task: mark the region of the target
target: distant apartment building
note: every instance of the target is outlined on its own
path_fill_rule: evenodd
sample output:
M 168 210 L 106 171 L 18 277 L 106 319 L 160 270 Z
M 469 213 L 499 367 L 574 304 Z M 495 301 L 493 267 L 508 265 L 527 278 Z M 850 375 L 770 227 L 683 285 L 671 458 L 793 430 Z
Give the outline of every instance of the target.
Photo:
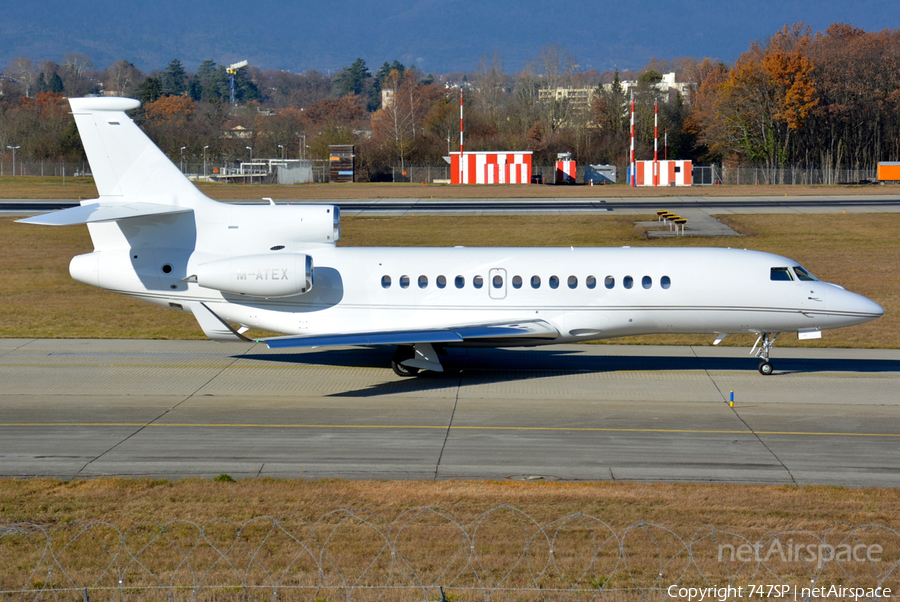
M 560 125 L 571 125 L 570 118 L 575 115 L 581 115 L 590 114 L 594 99 L 599 87 L 575 88 L 558 87 L 539 90 L 539 98 L 541 102 L 547 102 L 568 103 L 568 118 L 564 118 Z M 664 94 L 673 91 L 677 91 L 689 103 L 690 84 L 675 81 L 675 72 L 663 74 L 662 80 L 656 84 L 656 88 Z M 639 83 L 635 80 L 625 80 L 620 82 L 623 90 L 628 94 L 629 90 Z M 603 84 L 603 89 L 607 91 L 611 90 L 613 84 Z
M 544 89 L 539 90 L 539 100 L 542 102 L 554 101 L 559 102 L 567 102 L 572 110 L 577 112 L 586 111 L 590 111 L 596 90 L 593 86 L 589 88 L 566 88 Z
M 677 91 L 682 97 L 686 103 L 690 103 L 690 83 L 686 82 L 677 82 L 675 79 L 675 72 L 671 72 L 663 75 L 661 80 L 655 86 L 660 92 L 667 93 L 671 91 Z M 638 85 L 637 80 L 624 80 L 620 82 L 623 90 L 627 92 L 632 88 Z M 612 89 L 612 84 L 603 84 L 603 88 L 608 91 Z

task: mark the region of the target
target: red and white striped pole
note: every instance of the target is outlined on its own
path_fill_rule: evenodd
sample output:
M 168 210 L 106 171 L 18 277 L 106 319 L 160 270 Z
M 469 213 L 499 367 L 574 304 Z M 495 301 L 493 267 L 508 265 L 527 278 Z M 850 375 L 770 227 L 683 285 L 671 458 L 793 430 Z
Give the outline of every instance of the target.
M 460 87 L 460 143 L 459 166 L 459 183 L 462 184 L 464 183 L 463 175 L 464 147 L 463 134 L 464 130 L 463 121 L 463 89 L 461 84 Z
M 658 153 L 658 98 L 655 102 L 654 129 L 654 165 L 653 169 L 654 175 L 654 187 L 658 187 L 659 185 Z
M 635 187 L 636 174 L 635 155 L 635 126 L 634 103 L 634 90 L 632 86 L 631 91 L 631 100 L 630 107 L 631 111 L 630 122 L 630 132 L 631 136 L 630 141 L 630 157 L 629 178 L 631 187 Z

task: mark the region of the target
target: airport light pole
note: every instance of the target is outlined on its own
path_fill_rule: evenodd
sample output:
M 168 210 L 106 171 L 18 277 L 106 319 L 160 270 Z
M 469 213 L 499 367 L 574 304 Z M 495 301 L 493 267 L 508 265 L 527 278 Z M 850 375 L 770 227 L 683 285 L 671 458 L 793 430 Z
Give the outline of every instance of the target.
M 250 182 L 252 185 L 253 179 L 252 180 L 253 173 L 253 162 L 252 147 L 246 145 L 246 149 L 249 150 L 250 162 Z
M 299 159 L 304 160 L 305 158 L 306 138 L 306 134 L 298 134 L 300 144 L 299 155 Z
M 280 144 L 278 144 L 277 147 L 282 149 L 282 161 L 286 160 L 285 159 L 285 149 L 284 145 Z
M 16 150 L 21 148 L 21 145 L 12 146 L 7 144 L 7 149 L 11 149 L 13 154 L 12 167 L 12 175 L 15 176 L 16 174 Z
M 181 157 L 181 170 L 183 174 L 184 172 L 184 152 L 186 148 L 186 146 L 182 146 L 180 149 Z
M 209 145 L 207 145 L 203 147 L 204 160 L 204 180 L 208 179 L 207 178 L 207 150 L 209 147 Z

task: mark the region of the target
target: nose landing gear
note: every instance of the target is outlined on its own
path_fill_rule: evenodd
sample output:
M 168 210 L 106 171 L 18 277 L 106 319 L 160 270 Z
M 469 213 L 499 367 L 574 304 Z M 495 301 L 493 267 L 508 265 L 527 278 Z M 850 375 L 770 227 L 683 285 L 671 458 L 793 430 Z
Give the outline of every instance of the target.
M 772 374 L 774 369 L 769 359 L 769 353 L 775 341 L 780 333 L 761 333 L 750 352 L 761 360 L 757 370 L 763 375 L 768 375 Z

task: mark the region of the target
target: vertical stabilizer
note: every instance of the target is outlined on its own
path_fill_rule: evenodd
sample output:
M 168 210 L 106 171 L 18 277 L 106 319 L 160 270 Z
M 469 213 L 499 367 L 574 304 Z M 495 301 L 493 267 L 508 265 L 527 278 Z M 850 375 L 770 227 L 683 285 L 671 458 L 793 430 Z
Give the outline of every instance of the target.
M 116 97 L 99 97 L 95 98 L 73 98 L 69 101 L 100 197 L 105 201 L 121 200 L 130 202 L 144 201 L 190 207 L 207 200 L 185 176 L 124 112 L 140 107 L 140 101 Z

